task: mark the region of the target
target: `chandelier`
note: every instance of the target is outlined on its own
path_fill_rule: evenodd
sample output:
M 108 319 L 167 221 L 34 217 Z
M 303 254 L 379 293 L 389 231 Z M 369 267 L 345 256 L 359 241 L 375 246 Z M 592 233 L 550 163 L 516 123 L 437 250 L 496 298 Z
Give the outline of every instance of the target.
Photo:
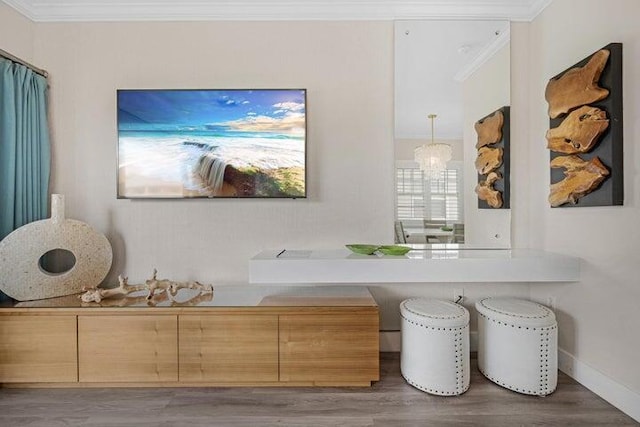
M 452 157 L 452 150 L 449 144 L 434 142 L 434 119 L 437 117 L 436 114 L 429 114 L 428 117 L 431 121 L 431 143 L 417 147 L 414 151 L 414 159 L 419 165 L 420 170 L 423 171 L 425 179 L 435 179 L 440 178 L 442 172 L 446 170 L 447 163 Z

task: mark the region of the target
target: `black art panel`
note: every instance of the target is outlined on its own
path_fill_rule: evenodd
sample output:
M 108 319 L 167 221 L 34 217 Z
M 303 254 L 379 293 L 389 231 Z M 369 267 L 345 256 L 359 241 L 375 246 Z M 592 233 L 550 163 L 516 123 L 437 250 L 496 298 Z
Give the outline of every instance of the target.
M 502 130 L 502 139 L 496 143 L 488 145 L 489 148 L 503 148 L 503 160 L 501 166 L 493 171 L 500 173 L 502 179 L 497 180 L 493 187 L 501 193 L 503 202 L 501 208 L 493 208 L 484 200 L 478 198 L 478 209 L 510 209 L 510 106 L 504 106 L 477 121 L 481 122 L 493 115 L 498 111 L 502 112 L 504 119 Z M 477 179 L 478 183 L 485 180 L 488 174 L 478 174 Z
M 609 90 L 609 94 L 605 99 L 584 105 L 600 108 L 605 111 L 609 120 L 609 128 L 600 136 L 599 141 L 589 152 L 575 154 L 583 160 L 588 161 L 597 156 L 611 173 L 595 190 L 579 199 L 576 204 L 566 203 L 559 207 L 611 206 L 611 205 L 623 205 L 624 190 L 623 183 L 623 109 L 622 50 L 622 43 L 611 43 L 601 49 L 609 50 L 610 55 L 599 80 L 599 86 Z M 550 168 L 551 184 L 558 183 L 565 178 L 564 169 L 560 168 Z M 580 105 L 563 115 L 554 119 L 550 119 L 550 128 L 557 128 L 571 111 L 583 106 Z M 552 78 L 557 79 L 571 69 L 584 66 L 592 58 L 593 54 Z M 565 154 L 550 151 L 550 160 Z

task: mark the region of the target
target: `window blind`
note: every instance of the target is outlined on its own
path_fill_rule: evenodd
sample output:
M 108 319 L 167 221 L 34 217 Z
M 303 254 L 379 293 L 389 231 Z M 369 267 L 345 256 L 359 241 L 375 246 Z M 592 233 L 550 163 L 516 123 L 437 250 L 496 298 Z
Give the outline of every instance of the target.
M 417 168 L 397 168 L 397 194 L 396 215 L 398 220 L 418 220 L 422 219 L 433 220 L 444 220 L 450 223 L 461 222 L 463 215 L 461 172 L 457 169 L 448 169 L 442 172 L 438 178 L 425 181 L 422 171 Z

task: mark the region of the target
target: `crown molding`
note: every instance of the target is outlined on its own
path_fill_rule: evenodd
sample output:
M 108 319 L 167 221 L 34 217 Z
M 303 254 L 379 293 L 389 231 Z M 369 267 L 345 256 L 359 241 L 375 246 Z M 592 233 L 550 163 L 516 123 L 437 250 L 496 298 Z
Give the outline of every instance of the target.
M 468 79 L 471 75 L 490 59 L 503 47 L 509 43 L 510 39 L 510 28 L 508 27 L 500 33 L 491 43 L 487 45 L 468 63 L 459 70 L 454 77 L 454 80 L 458 82 L 463 82 Z
M 553 2 L 553 0 L 533 0 L 531 4 L 530 9 L 528 15 L 528 19 L 520 20 L 523 22 L 530 22 L 534 20 L 543 10 Z M 518 20 L 513 20 L 516 21 Z
M 419 19 L 504 19 L 528 22 L 535 18 L 552 0 L 448 0 L 350 0 L 346 1 L 330 0 L 241 0 L 237 1 L 225 0 L 155 1 L 151 0 L 141 1 L 136 0 L 124 3 L 120 1 L 94 0 L 90 2 L 62 0 L 1 0 L 35 22 L 114 21 L 200 21 L 215 20 L 248 21 L 323 20 L 345 21 Z

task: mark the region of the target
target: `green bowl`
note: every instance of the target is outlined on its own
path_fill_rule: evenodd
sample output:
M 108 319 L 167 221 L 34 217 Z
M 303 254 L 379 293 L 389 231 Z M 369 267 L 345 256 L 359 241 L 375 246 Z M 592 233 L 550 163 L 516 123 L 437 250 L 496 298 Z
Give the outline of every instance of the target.
M 375 245 L 361 244 L 349 244 L 345 246 L 350 250 L 355 253 L 366 255 L 370 255 L 374 254 L 375 251 L 378 250 L 379 246 Z
M 453 231 L 453 228 L 452 227 L 444 226 L 440 228 L 443 231 Z
M 411 248 L 405 246 L 395 245 L 390 245 L 386 246 L 379 246 L 378 251 L 385 255 L 390 255 L 399 256 L 404 255 L 409 252 Z

